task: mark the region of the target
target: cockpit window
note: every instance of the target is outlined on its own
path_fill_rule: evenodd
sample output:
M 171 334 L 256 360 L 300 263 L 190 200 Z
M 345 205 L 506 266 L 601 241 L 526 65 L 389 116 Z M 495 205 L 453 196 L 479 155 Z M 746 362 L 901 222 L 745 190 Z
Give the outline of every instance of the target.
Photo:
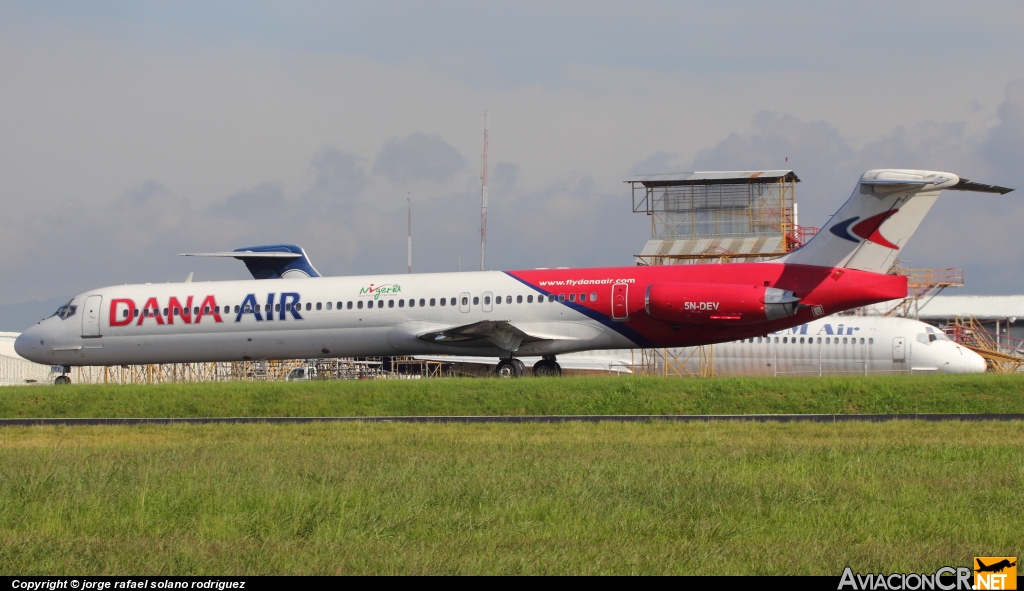
M 72 316 L 76 313 L 77 307 L 71 304 L 73 300 L 72 299 L 58 309 L 53 315 L 58 317 L 62 319 L 65 319 Z

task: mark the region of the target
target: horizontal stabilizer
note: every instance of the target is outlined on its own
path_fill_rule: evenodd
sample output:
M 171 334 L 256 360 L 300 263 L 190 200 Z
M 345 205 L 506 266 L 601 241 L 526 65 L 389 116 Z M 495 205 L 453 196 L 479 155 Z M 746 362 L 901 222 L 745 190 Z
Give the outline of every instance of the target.
M 210 257 L 224 257 L 235 258 L 239 260 L 250 259 L 269 259 L 273 258 L 290 259 L 299 258 L 303 255 L 289 252 L 248 252 L 229 251 L 225 252 L 201 253 L 184 253 L 179 256 Z
M 246 247 L 227 252 L 195 253 L 185 253 L 180 256 L 215 257 L 230 257 L 243 261 L 255 279 L 300 278 L 317 277 L 321 276 L 311 264 L 303 249 L 297 245 L 283 244 Z
M 966 179 L 961 178 L 957 184 L 946 190 L 965 191 L 1003 194 L 1007 194 L 1015 189 L 973 182 Z

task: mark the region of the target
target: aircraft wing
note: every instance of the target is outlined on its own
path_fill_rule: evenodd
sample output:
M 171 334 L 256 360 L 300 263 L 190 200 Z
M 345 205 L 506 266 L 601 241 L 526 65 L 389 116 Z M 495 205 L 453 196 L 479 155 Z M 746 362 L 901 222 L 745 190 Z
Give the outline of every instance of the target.
M 563 370 L 580 370 L 610 372 L 632 374 L 632 360 L 579 356 L 575 354 L 559 356 L 558 362 Z M 445 355 L 416 355 L 412 357 L 417 360 L 447 363 L 475 364 L 495 367 L 501 360 L 496 357 L 488 357 Z M 540 361 L 542 357 L 532 356 L 518 357 L 528 368 L 533 366 L 536 362 Z
M 548 340 L 554 340 L 559 337 L 548 335 L 530 334 L 516 327 L 509 320 L 485 320 L 474 323 L 430 331 L 416 335 L 419 339 L 430 342 L 454 345 L 479 346 L 485 343 L 504 349 L 515 351 L 521 343 L 527 343 Z

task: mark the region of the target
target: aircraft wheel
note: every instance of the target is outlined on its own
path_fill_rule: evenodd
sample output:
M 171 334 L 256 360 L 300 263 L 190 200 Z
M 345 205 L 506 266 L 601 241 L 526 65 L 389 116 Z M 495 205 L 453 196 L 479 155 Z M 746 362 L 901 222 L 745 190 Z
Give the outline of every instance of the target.
M 557 362 L 542 359 L 533 366 L 534 375 L 538 377 L 557 377 L 561 375 L 561 369 Z
M 516 367 L 516 377 L 521 377 L 525 375 L 526 371 L 525 365 L 521 360 L 516 358 L 517 359 L 512 359 Z
M 69 377 L 65 375 L 61 375 L 56 378 L 54 384 L 57 385 L 67 385 L 71 383 L 71 381 Z
M 495 370 L 496 376 L 500 378 L 512 378 L 519 377 L 515 360 L 510 359 L 506 359 L 499 362 Z

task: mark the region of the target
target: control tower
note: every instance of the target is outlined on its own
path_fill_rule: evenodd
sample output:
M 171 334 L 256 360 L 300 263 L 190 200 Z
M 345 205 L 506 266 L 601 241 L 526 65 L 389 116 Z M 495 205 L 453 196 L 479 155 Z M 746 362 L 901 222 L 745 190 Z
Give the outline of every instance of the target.
M 631 184 L 633 212 L 645 212 L 651 219 L 651 237 L 636 259 L 637 265 L 662 265 L 756 261 L 777 257 L 799 247 L 818 229 L 798 226 L 795 186 L 800 180 L 792 170 L 770 170 L 766 171 L 715 171 L 637 176 L 626 182 Z

